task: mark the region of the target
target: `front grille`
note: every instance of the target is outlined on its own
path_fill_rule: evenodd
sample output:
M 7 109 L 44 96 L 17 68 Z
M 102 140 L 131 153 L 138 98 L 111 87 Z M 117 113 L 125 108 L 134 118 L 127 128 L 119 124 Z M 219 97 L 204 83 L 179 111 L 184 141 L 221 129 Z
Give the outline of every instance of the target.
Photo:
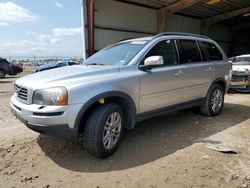
M 19 86 L 15 84 L 15 92 L 17 95 L 17 97 L 25 101 L 29 100 L 28 99 L 28 90 L 25 88 Z
M 237 75 L 232 75 L 232 80 L 235 81 L 245 81 L 250 80 L 249 78 L 250 78 L 248 75 L 239 75 L 241 76 Z

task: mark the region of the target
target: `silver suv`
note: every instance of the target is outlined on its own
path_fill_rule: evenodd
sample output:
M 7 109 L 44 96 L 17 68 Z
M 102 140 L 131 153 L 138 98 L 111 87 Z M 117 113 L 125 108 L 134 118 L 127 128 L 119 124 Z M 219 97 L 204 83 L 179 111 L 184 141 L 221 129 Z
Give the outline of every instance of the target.
M 202 114 L 209 116 L 216 116 L 222 111 L 224 100 L 224 94 L 228 87 L 230 66 L 227 62 L 227 58 L 219 45 L 214 41 L 204 36 L 182 33 L 160 33 L 153 37 L 139 38 L 122 41 L 105 48 L 89 58 L 81 65 L 60 68 L 22 77 L 15 82 L 15 92 L 11 99 L 11 108 L 14 115 L 29 128 L 37 132 L 66 139 L 73 139 L 77 141 L 90 153 L 101 158 L 109 156 L 117 149 L 122 136 L 125 129 L 134 129 L 136 122 L 174 110 L 199 106 Z

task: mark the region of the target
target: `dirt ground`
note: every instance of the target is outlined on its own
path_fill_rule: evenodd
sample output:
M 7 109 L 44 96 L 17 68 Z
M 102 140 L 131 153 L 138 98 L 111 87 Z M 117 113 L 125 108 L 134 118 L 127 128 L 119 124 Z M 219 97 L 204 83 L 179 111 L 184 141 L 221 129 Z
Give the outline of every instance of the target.
M 13 92 L 13 82 L 16 78 L 11 77 L 0 80 L 0 183 L 0 187 L 71 187 L 92 187 L 96 188 L 111 187 L 140 187 L 189 188 L 201 187 L 250 188 L 250 94 L 226 94 L 225 105 L 222 114 L 213 118 L 201 116 L 195 109 L 176 112 L 165 116 L 152 119 L 142 122 L 132 131 L 126 132 L 119 148 L 115 154 L 106 159 L 98 159 L 88 154 L 73 143 L 41 135 L 30 130 L 13 117 L 9 109 L 10 98 Z M 207 146 L 227 146 L 234 150 L 237 154 L 227 154 L 211 150 Z

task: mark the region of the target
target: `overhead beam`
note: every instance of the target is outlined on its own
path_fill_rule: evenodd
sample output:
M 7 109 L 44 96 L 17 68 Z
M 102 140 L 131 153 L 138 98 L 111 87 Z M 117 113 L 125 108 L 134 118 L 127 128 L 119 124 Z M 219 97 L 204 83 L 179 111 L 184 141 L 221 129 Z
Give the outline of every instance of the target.
M 204 7 L 210 9 L 221 13 L 225 13 L 225 10 L 221 9 L 222 8 L 215 7 L 215 6 L 200 2 L 197 4 L 201 6 L 204 8 Z
M 250 7 L 246 7 L 244 8 L 238 9 L 234 11 L 229 12 L 218 15 L 204 19 L 203 21 L 202 19 L 201 26 L 201 34 L 206 35 L 208 35 L 209 27 L 211 25 L 228 19 L 245 14 L 246 13 L 250 12 Z
M 176 12 L 178 12 L 193 5 L 199 1 L 200 0 L 179 0 L 179 1 L 168 6 L 164 7 L 158 10 L 167 16 L 168 15 L 170 15 Z
M 215 16 L 207 18 L 203 20 L 202 21 L 203 24 L 208 25 L 215 24 L 215 23 L 223 21 L 229 19 L 233 17 L 239 16 L 244 14 L 250 12 L 250 7 L 247 7 L 233 11 L 225 13 Z
M 173 14 L 191 6 L 200 1 L 198 0 L 179 0 L 179 1 L 168 6 L 162 8 L 157 11 L 157 32 L 163 32 L 165 30 L 166 22 L 166 17 L 169 15 Z
M 229 0 L 223 0 L 224 3 L 228 4 L 237 8 L 242 8 L 240 5 L 234 2 L 232 2 Z

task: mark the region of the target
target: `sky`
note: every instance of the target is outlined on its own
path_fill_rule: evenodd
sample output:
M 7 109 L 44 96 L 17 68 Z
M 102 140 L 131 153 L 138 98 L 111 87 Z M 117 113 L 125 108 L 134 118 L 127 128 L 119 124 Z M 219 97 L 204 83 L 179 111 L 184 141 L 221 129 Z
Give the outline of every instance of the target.
M 23 56 L 38 56 L 42 57 L 61 56 L 82 56 L 82 51 L 81 18 L 80 0 L 10 0 L 8 1 L 0 0 L 0 57 Z

